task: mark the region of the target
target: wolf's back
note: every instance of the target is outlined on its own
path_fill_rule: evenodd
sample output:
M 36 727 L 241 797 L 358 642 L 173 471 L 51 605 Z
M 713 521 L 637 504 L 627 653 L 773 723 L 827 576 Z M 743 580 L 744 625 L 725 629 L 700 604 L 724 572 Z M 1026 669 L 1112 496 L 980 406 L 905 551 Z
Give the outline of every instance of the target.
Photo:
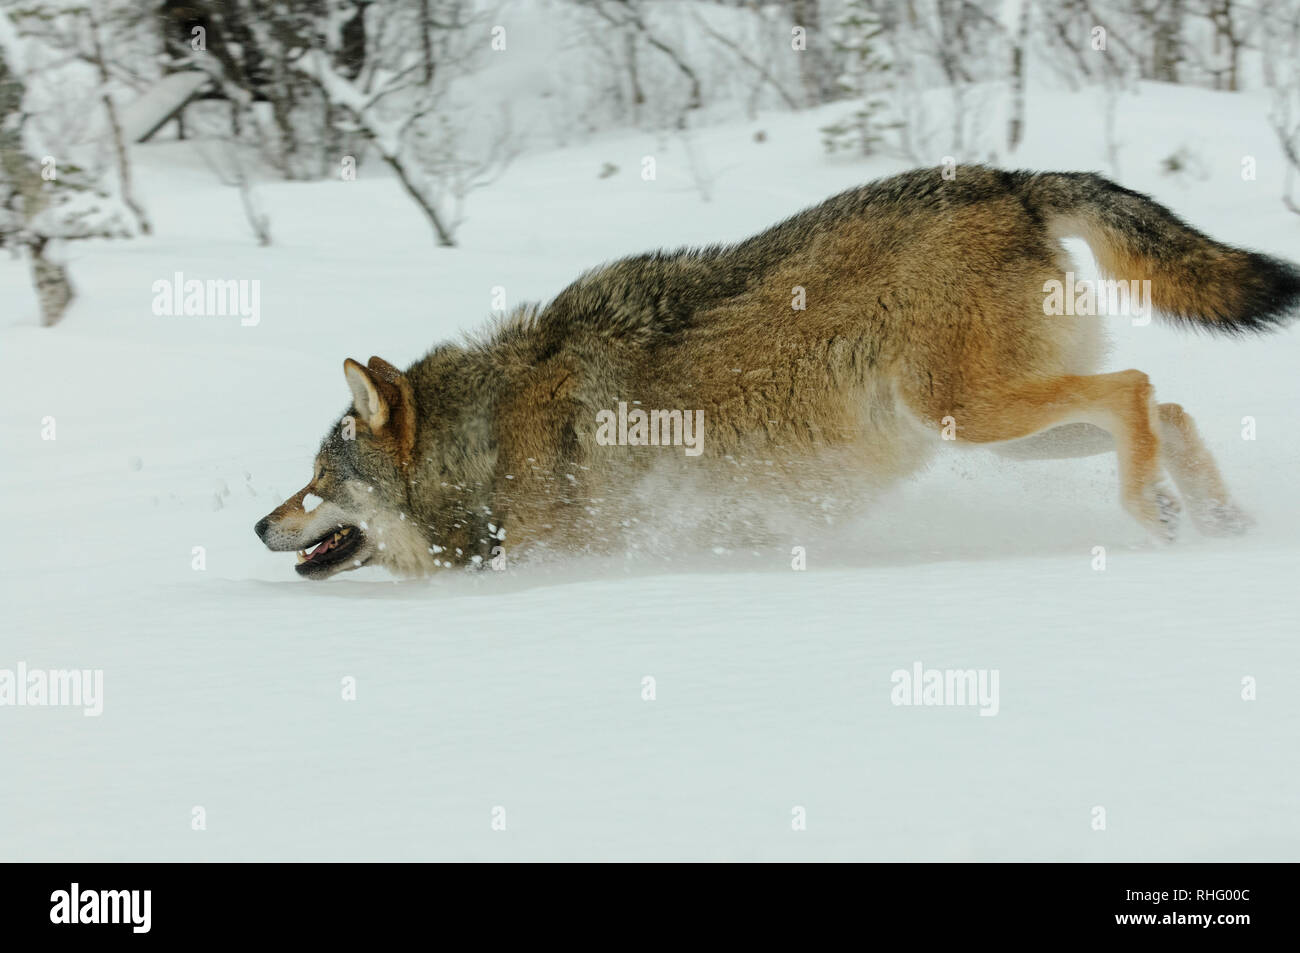
M 1259 332 L 1272 329 L 1300 312 L 1300 269 L 1289 261 L 1223 244 L 1196 230 L 1153 199 L 1092 173 L 1026 173 L 1019 189 L 1028 206 L 1042 215 L 1053 235 L 1081 237 L 1088 242 L 1105 276 L 1124 280 L 1150 280 L 1154 307 L 1175 320 L 1225 333 Z

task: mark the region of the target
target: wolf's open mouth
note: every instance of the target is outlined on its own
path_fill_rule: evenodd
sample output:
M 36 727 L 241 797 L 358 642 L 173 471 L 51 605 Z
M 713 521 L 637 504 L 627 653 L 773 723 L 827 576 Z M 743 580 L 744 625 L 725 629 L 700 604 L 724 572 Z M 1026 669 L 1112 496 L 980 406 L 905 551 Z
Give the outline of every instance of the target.
M 336 568 L 359 550 L 364 542 L 364 535 L 358 527 L 346 526 L 326 534 L 306 549 L 298 552 L 296 570 L 301 575 L 307 576 L 314 575 Z

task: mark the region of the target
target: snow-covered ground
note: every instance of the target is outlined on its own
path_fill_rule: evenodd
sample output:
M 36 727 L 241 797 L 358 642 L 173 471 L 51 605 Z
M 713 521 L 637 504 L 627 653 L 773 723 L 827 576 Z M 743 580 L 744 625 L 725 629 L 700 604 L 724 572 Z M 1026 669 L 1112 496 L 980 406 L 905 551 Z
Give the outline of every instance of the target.
M 458 250 L 437 249 L 417 210 L 373 163 L 355 181 L 261 186 L 276 245 L 256 247 L 232 189 L 221 187 L 186 142 L 137 147 L 137 185 L 156 225 L 152 238 L 70 247 L 79 298 L 63 325 L 41 330 L 22 263 L 0 261 L 0 497 L 4 529 L 0 667 L 103 669 L 103 715 L 53 708 L 0 708 L 0 859 L 1080 859 L 1084 860 L 1300 858 L 1300 691 L 1299 329 L 1245 342 L 1190 336 L 1163 326 L 1117 327 L 1112 367 L 1138 366 L 1193 414 L 1257 529 L 1242 540 L 1201 539 L 1189 525 L 1175 547 L 1152 549 L 1117 504 L 1113 458 L 1023 464 L 956 451 L 878 503 L 866 518 L 806 531 L 807 571 L 791 571 L 789 549 L 688 552 L 671 561 L 589 559 L 405 583 L 367 569 L 317 585 L 296 578 L 292 557 L 264 550 L 252 523 L 306 482 L 318 437 L 347 402 L 341 359 L 378 354 L 399 365 L 487 318 L 496 285 L 511 303 L 550 297 L 586 266 L 656 246 L 739 239 L 842 188 L 901 169 L 901 163 L 825 159 L 816 129 L 844 109 L 834 108 L 703 130 L 695 144 L 714 181 L 712 202 L 701 201 L 680 140 L 629 133 L 520 159 L 493 189 L 472 196 Z M 1152 193 L 1216 237 L 1300 260 L 1300 221 L 1279 204 L 1282 168 L 1262 97 L 1149 86 L 1119 105 L 1122 181 Z M 1086 93 L 1032 96 L 1020 167 L 1106 170 L 1101 101 Z M 894 706 L 890 673 L 914 665 L 999 670 L 999 711 Z M 260 322 L 153 315 L 153 282 L 173 276 L 261 280 Z M 1184 145 L 1199 158 L 1200 172 L 1171 179 L 1159 162 Z M 656 180 L 639 176 L 644 155 L 656 157 Z M 1257 680 L 1257 700 L 1241 699 L 1246 677 Z M 194 807 L 206 811 L 206 831 L 191 829 Z M 346 677 L 356 679 L 356 701 L 341 700 Z M 1255 158 L 1257 178 L 1242 178 L 1243 157 Z

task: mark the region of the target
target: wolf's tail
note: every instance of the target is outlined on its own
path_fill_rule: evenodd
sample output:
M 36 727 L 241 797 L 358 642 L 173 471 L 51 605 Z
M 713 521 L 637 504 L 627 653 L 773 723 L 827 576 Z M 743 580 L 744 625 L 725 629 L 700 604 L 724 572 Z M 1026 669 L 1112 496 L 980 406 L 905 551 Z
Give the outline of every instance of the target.
M 1268 331 L 1300 313 L 1300 268 L 1288 261 L 1222 244 L 1193 228 L 1163 206 L 1143 194 L 1122 187 L 1101 176 L 1089 173 L 1026 173 L 1020 191 L 1027 204 L 1044 217 L 1053 236 L 1080 237 L 1088 242 L 1105 276 L 1121 280 L 1150 280 L 1152 305 L 1176 321 L 1231 334 Z

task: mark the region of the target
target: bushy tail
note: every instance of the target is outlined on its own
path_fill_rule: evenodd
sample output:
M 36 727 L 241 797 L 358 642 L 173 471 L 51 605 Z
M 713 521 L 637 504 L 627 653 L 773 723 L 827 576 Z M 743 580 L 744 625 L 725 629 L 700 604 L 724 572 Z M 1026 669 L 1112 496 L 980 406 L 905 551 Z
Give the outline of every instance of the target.
M 1150 280 L 1153 306 L 1174 320 L 1228 334 L 1268 331 L 1300 313 L 1300 268 L 1288 261 L 1222 244 L 1193 228 L 1148 196 L 1122 187 L 1101 176 L 1089 173 L 1025 174 L 1021 191 L 1027 203 L 1042 215 L 1053 235 L 1081 237 L 1088 242 L 1105 277 L 1121 280 Z

